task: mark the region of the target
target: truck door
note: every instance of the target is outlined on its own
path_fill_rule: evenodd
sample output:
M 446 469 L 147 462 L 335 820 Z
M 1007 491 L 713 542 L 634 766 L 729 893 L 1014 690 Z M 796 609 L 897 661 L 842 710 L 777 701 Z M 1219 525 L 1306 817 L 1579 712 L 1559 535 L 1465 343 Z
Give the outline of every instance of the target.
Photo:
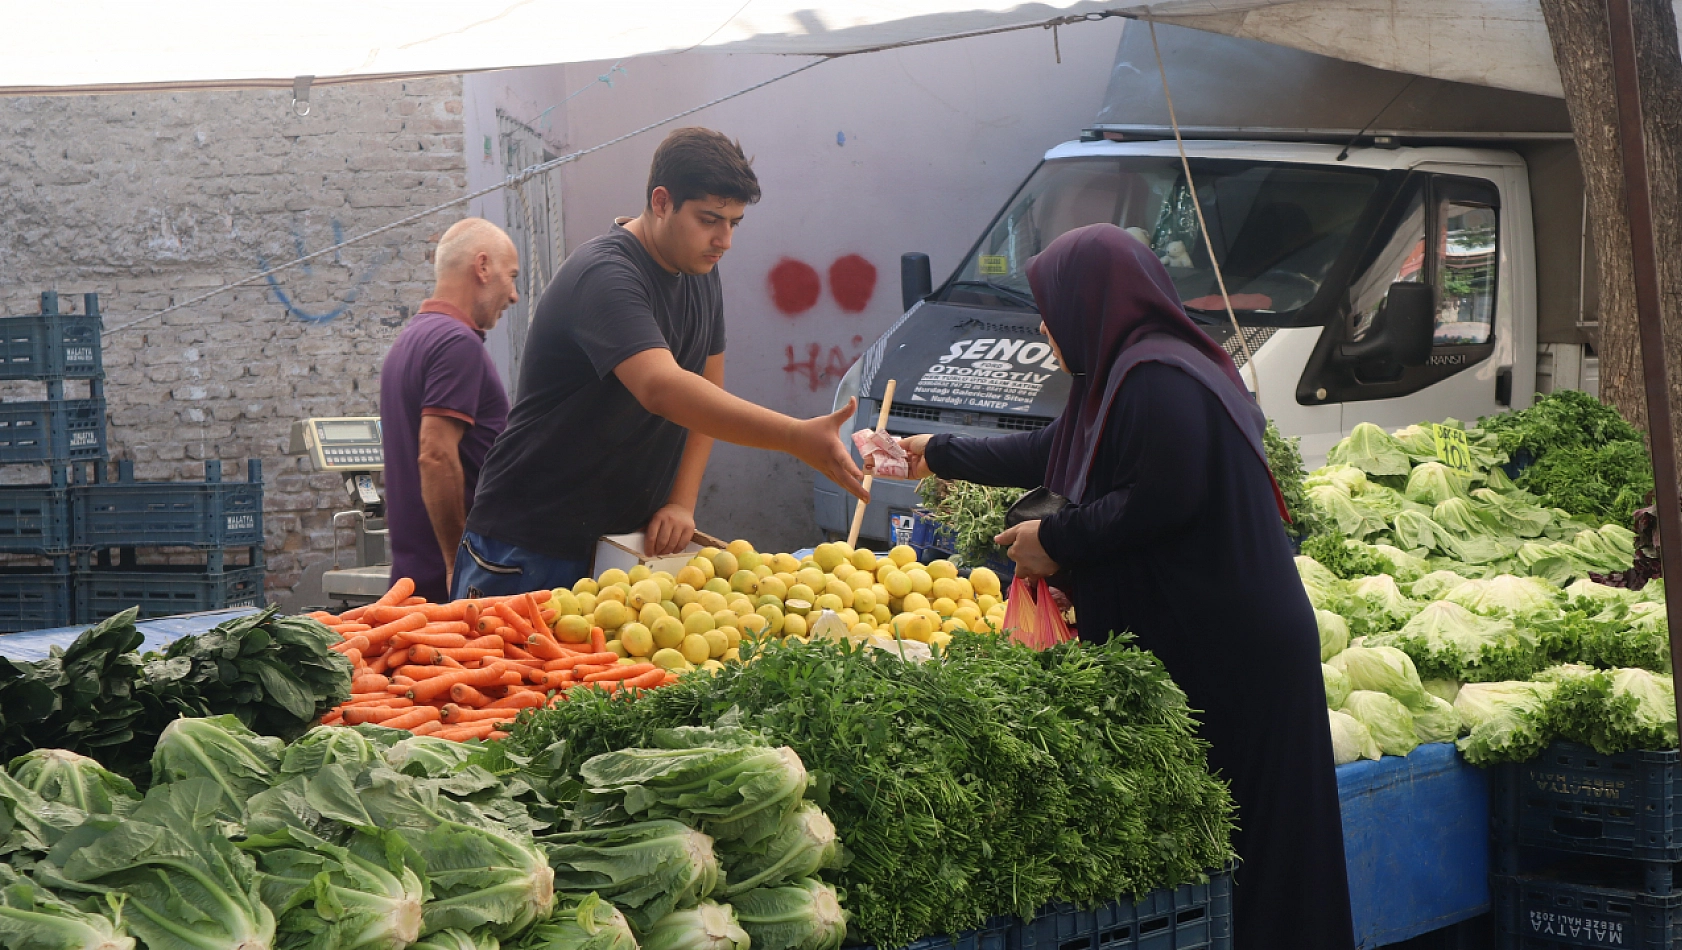
M 1501 258 L 1499 190 L 1487 180 L 1455 176 L 1417 174 L 1395 206 L 1393 228 L 1381 228 L 1351 284 L 1343 325 L 1323 334 L 1297 388 L 1301 405 L 1340 405 L 1342 433 L 1365 421 L 1388 429 L 1451 417 L 1467 421 L 1502 410 L 1510 397 L 1510 368 L 1496 365 L 1496 330 L 1511 328 L 1510 314 L 1497 314 L 1499 263 Z M 1437 305 L 1433 352 L 1425 366 L 1406 368 L 1393 364 L 1346 361 L 1337 354 L 1337 343 L 1360 340 L 1383 305 L 1392 282 L 1424 282 L 1434 289 Z

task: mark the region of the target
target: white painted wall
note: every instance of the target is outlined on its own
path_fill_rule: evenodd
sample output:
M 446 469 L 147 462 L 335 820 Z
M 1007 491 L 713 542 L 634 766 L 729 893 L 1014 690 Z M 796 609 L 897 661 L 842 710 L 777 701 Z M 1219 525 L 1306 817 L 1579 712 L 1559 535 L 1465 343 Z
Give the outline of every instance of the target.
M 936 283 L 944 279 L 1047 148 L 1076 137 L 1099 109 L 1121 30 L 1120 20 L 1061 28 L 1061 64 L 1055 60 L 1052 34 L 1039 29 L 843 58 L 697 114 L 679 124 L 704 125 L 738 138 L 754 162 L 765 196 L 749 213 L 722 265 L 728 323 L 727 386 L 733 393 L 783 411 L 806 416 L 828 411 L 836 381 L 859 353 L 900 315 L 899 254 L 910 250 L 930 253 Z M 465 140 L 470 190 L 492 183 L 502 174 L 500 158 L 483 161 L 483 135 L 495 135 L 497 106 L 532 124 L 548 108 L 549 143 L 560 152 L 587 147 L 798 66 L 802 58 L 692 53 L 627 61 L 610 88 L 595 81 L 612 63 L 506 71 L 465 77 Z M 763 549 L 789 550 L 816 542 L 809 469 L 783 455 L 719 445 L 709 469 L 698 518 L 701 528 L 725 537 L 746 537 Z M 649 159 L 664 134 L 662 128 L 562 168 L 568 250 L 605 231 L 615 215 L 635 215 L 642 205 Z M 785 257 L 808 263 L 823 278 L 816 305 L 792 316 L 773 305 L 768 275 Z M 833 261 L 857 254 L 876 267 L 876 288 L 861 311 L 847 312 L 834 299 L 827 273 Z M 496 196 L 474 203 L 474 212 L 500 221 L 502 201 Z

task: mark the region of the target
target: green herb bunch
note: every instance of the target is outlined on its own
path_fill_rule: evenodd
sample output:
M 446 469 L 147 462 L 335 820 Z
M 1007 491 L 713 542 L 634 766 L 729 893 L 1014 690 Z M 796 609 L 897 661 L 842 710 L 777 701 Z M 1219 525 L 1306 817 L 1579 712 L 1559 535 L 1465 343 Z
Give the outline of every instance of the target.
M 1303 486 L 1306 475 L 1300 452 L 1300 439 L 1295 437 L 1283 437 L 1273 420 L 1268 420 L 1263 440 L 1269 468 L 1284 500 L 1290 520 L 1284 527 L 1288 535 L 1298 541 L 1305 541 L 1313 536 L 1328 534 L 1329 529 L 1318 507 L 1311 502 Z
M 1073 642 L 1039 653 L 992 636 L 959 633 L 942 660 L 918 664 L 845 642 L 743 644 L 744 663 L 711 676 L 691 676 L 630 702 L 585 691 L 554 707 L 525 713 L 503 745 L 530 764 L 535 784 L 560 803 L 579 794 L 578 768 L 591 755 L 646 743 L 655 728 L 713 724 L 730 716 L 794 750 L 814 775 L 813 796 L 831 818 L 852 861 L 835 875 L 865 941 L 898 947 L 929 933 L 961 933 L 998 914 L 1031 915 L 1051 899 L 1088 903 L 1191 881 L 1231 860 L 1232 805 L 1226 787 L 1207 772 L 1205 752 L 1181 693 L 1156 658 L 1118 638 L 1103 646 Z
M 986 486 L 963 481 L 947 481 L 928 476 L 919 485 L 919 495 L 931 518 L 955 536 L 953 556 L 962 566 L 972 567 L 981 566 L 989 559 L 1005 560 L 1005 551 L 992 540 L 1005 529 L 1004 514 L 1025 493 L 1022 489 Z

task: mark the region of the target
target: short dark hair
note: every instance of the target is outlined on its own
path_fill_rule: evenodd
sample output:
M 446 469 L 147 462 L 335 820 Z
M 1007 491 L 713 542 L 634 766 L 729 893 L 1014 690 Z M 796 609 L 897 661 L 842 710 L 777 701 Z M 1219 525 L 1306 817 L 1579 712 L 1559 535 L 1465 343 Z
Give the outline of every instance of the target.
M 715 131 L 698 127 L 687 127 L 671 132 L 657 149 L 652 160 L 645 201 L 651 208 L 653 191 L 658 187 L 666 187 L 677 209 L 686 201 L 710 196 L 752 204 L 759 200 L 761 192 L 757 178 L 739 143 Z

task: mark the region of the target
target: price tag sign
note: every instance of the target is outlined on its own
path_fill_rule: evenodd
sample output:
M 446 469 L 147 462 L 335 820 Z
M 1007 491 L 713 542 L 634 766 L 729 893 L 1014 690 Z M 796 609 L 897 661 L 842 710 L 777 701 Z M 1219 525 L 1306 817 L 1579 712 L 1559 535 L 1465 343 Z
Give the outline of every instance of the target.
M 1465 430 L 1457 428 L 1433 423 L 1432 428 L 1437 458 L 1447 467 L 1462 472 L 1476 474 Z

